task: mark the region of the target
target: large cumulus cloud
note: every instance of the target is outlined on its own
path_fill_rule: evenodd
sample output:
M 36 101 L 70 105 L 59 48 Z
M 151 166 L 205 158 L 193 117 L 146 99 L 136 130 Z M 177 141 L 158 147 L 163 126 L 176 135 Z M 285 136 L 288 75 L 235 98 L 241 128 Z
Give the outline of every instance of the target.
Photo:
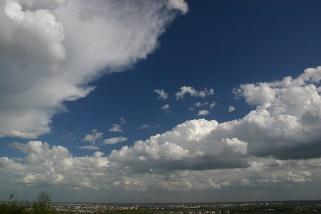
M 167 25 L 175 16 L 179 12 L 184 13 L 188 12 L 188 5 L 183 0 L 177 1 L 170 0 L 152 1 L 140 0 L 136 1 L 124 0 L 95 0 L 91 1 L 79 0 L 5 0 L 0 2 L 0 64 L 1 68 L 0 89 L 0 99 L 5 101 L 0 103 L 0 136 L 8 136 L 32 138 L 50 131 L 50 121 L 53 115 L 64 110 L 63 102 L 75 100 L 86 96 L 93 88 L 87 85 L 90 81 L 96 78 L 104 72 L 112 72 L 119 71 L 132 65 L 137 61 L 144 58 L 158 46 L 158 38 L 164 31 Z
M 76 189 L 84 188 L 135 191 L 162 190 L 194 191 L 244 186 L 269 187 L 279 184 L 284 186 L 311 183 L 315 187 L 319 187 L 321 172 L 321 67 L 307 69 L 297 77 L 286 77 L 278 81 L 243 84 L 233 91 L 253 108 L 247 115 L 236 120 L 222 122 L 203 120 L 190 120 L 178 125 L 171 130 L 134 143 L 132 146 L 125 146 L 108 154 L 97 152 L 90 156 L 75 156 L 64 146 L 50 146 L 44 142 L 32 141 L 26 144 L 12 143 L 11 147 L 20 151 L 25 155 L 20 158 L 0 157 L 0 185 L 17 184 L 25 186 L 44 184 L 59 186 L 66 186 Z M 33 137 L 49 131 L 50 118 L 60 110 L 64 110 L 63 101 L 77 99 L 84 96 L 92 90 L 86 83 L 99 76 L 103 67 L 110 71 L 118 71 L 147 56 L 157 45 L 157 39 L 166 25 L 176 14 L 167 8 L 180 9 L 185 13 L 187 6 L 183 1 L 96 1 L 86 2 L 81 0 L 57 1 L 8 0 L 1 2 L 0 23 L 3 28 L 0 32 L 0 62 L 2 66 L 0 84 L 0 99 L 7 101 L 0 104 L 0 135 L 7 136 Z M 93 34 L 96 38 L 91 40 Z
M 249 154 L 260 156 L 272 156 L 282 159 L 304 159 L 318 157 L 321 155 L 320 150 L 320 140 L 321 118 L 321 97 L 320 93 L 321 73 L 321 67 L 308 69 L 296 78 L 286 77 L 280 81 L 251 84 L 247 84 L 241 85 L 238 91 L 239 95 L 243 96 L 249 104 L 257 106 L 256 108 L 243 118 L 239 120 L 223 123 L 220 128 L 213 132 L 213 138 L 224 136 L 231 136 L 236 137 L 248 143 Z
M 117 151 L 113 151 L 109 158 L 114 163 L 134 171 L 156 172 L 160 171 L 189 170 L 200 171 L 217 169 L 248 168 L 253 158 L 272 158 L 281 160 L 321 158 L 321 136 L 321 97 L 320 93 L 321 67 L 306 70 L 296 78 L 286 77 L 280 81 L 264 82 L 253 84 L 244 84 L 235 90 L 238 96 L 242 96 L 250 105 L 254 105 L 254 109 L 244 117 L 236 120 L 219 123 L 217 121 L 197 120 L 188 121 L 165 133 L 153 136 L 145 141 L 139 141 L 130 147 L 126 146 Z
M 149 139 L 145 141 L 137 141 L 133 147 L 124 146 L 120 151 L 113 151 L 109 158 L 114 163 L 121 166 L 126 167 L 134 171 L 143 171 L 147 172 L 179 170 L 197 170 L 237 168 L 247 167 L 248 164 L 245 156 L 247 152 L 247 143 L 241 141 L 235 138 L 228 139 L 222 138 L 217 141 L 212 141 L 209 137 L 211 132 L 217 128 L 218 124 L 216 121 L 196 120 L 192 120 L 179 125 L 172 130 L 162 134 L 153 136 Z
M 27 183 L 47 182 L 82 187 L 125 187 L 129 189 L 144 189 L 156 182 L 159 183 L 159 188 L 172 189 L 181 189 L 188 188 L 192 189 L 221 188 L 233 185 L 251 185 L 281 183 L 304 183 L 318 181 L 318 177 L 321 173 L 320 135 L 321 125 L 321 97 L 320 93 L 321 67 L 307 70 L 296 78 L 286 77 L 280 81 L 243 84 L 235 92 L 255 108 L 241 119 L 221 123 L 204 119 L 187 121 L 164 133 L 155 135 L 146 140 L 138 141 L 131 146 L 125 146 L 106 155 L 97 151 L 92 157 L 75 157 L 65 147 L 59 146 L 51 147 L 45 143 L 32 141 L 25 145 L 12 143 L 12 147 L 21 151 L 27 155 L 22 161 L 16 161 L 7 157 L 0 158 L 0 169 L 10 175 L 19 169 L 20 182 Z M 74 179 L 80 176 L 86 180 Z

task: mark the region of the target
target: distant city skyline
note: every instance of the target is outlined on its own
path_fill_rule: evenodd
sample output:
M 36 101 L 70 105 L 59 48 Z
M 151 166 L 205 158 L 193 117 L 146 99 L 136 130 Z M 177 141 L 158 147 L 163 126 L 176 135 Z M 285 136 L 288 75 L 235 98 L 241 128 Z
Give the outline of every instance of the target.
M 13 192 L 21 200 L 33 200 L 42 190 L 51 194 L 53 201 L 102 202 L 210 202 L 280 200 L 305 200 L 320 199 L 321 175 L 321 39 L 321 2 L 316 0 L 305 2 L 301 0 L 268 1 L 218 0 L 91 0 L 6 0 L 0 2 L 0 186 L 0 200 L 5 200 Z

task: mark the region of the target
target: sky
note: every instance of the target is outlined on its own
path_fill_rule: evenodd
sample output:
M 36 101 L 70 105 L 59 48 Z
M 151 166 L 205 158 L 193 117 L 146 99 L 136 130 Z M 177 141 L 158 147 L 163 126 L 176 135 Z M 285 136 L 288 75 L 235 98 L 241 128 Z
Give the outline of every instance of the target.
M 0 200 L 6 200 L 12 192 L 21 200 L 33 200 L 40 191 L 49 192 L 54 201 L 109 202 L 196 202 L 320 199 L 321 157 L 321 66 L 321 26 L 320 1 L 278 0 L 263 1 L 253 0 L 93 0 L 89 2 L 84 0 L 5 0 L 0 2 L 0 177 Z

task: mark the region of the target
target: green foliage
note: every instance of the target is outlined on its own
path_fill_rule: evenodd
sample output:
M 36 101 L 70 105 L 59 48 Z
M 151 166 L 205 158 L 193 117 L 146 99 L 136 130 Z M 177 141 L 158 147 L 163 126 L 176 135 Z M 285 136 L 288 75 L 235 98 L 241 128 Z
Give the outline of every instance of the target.
M 38 201 L 34 202 L 32 208 L 33 206 L 32 213 L 35 214 L 54 214 L 56 213 L 54 209 L 51 208 L 51 203 L 49 194 L 45 192 L 43 192 L 38 195 Z
M 0 203 L 0 214 L 58 214 L 55 210 L 51 208 L 51 203 L 50 198 L 48 193 L 43 192 L 38 195 L 38 200 L 31 205 L 33 206 L 30 206 L 30 204 L 19 201 L 15 198 L 13 194 L 11 195 L 10 196 L 8 201 L 6 202 Z
M 3 214 L 25 214 L 26 212 L 24 204 L 22 202 L 18 202 L 18 201 L 14 196 L 14 194 L 11 194 L 7 203 L 0 204 L 0 213 Z

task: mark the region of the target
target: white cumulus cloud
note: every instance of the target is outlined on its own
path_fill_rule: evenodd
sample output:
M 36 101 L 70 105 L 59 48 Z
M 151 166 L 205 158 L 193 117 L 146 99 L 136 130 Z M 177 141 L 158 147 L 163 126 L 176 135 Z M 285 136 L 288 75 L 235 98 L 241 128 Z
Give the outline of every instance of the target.
M 69 188 L 81 189 L 85 191 L 89 188 L 107 192 L 114 189 L 118 194 L 122 192 L 158 193 L 163 193 L 167 191 L 183 194 L 187 192 L 192 193 L 219 190 L 223 193 L 228 186 L 226 194 L 230 194 L 232 189 L 236 190 L 240 188 L 253 187 L 259 191 L 266 188 L 279 190 L 280 187 L 291 186 L 295 189 L 306 184 L 319 190 L 321 178 L 321 147 L 320 143 L 321 135 L 321 95 L 319 90 L 321 82 L 321 67 L 307 70 L 296 78 L 286 77 L 279 81 L 267 82 L 250 87 L 245 84 L 240 87 L 238 96 L 243 96 L 254 108 L 241 119 L 223 122 L 211 121 L 203 119 L 187 121 L 164 133 L 156 134 L 145 140 L 141 140 L 113 151 L 108 156 L 98 151 L 89 156 L 75 156 L 64 146 L 50 146 L 44 142 L 32 141 L 26 144 L 12 143 L 11 147 L 25 153 L 21 158 L 0 157 L 0 186 L 2 190 L 8 185 L 25 188 L 31 185 L 40 185 L 47 184 L 64 187 L 64 191 L 73 191 Z M 252 102 L 257 96 L 256 92 L 261 85 L 264 89 L 265 93 L 273 93 L 273 98 L 265 99 L 260 98 L 256 105 Z M 155 200 L 159 200 L 159 194 L 153 194 Z M 262 97 L 270 97 L 266 94 Z
M 0 64 L 1 68 L 0 89 L 0 99 L 5 102 L 0 102 L 0 136 L 7 136 L 29 138 L 33 138 L 50 131 L 51 118 L 56 114 L 65 110 L 64 101 L 73 101 L 86 96 L 94 88 L 89 85 L 91 81 L 98 77 L 104 72 L 113 72 L 120 71 L 132 65 L 139 60 L 146 58 L 158 45 L 158 38 L 164 32 L 167 25 L 176 15 L 178 11 L 187 12 L 187 5 L 185 1 L 121 0 L 117 1 L 111 0 L 93 0 L 89 1 L 81 0 L 2 0 L 0 4 Z

